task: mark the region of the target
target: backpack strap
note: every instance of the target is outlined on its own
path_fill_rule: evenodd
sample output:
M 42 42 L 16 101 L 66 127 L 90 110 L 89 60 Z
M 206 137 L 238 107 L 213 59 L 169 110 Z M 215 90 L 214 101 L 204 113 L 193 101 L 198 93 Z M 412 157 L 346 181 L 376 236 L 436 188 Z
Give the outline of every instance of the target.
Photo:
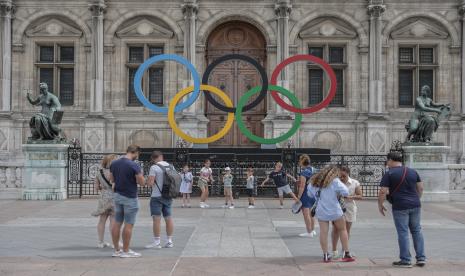
M 161 169 L 163 174 L 167 173 L 166 172 L 166 170 L 165 166 L 160 165 L 158 164 L 154 164 L 157 166 Z M 162 192 L 158 184 L 158 182 L 157 184 L 155 180 L 155 184 L 162 195 Z M 156 181 L 156 178 L 155 179 Z

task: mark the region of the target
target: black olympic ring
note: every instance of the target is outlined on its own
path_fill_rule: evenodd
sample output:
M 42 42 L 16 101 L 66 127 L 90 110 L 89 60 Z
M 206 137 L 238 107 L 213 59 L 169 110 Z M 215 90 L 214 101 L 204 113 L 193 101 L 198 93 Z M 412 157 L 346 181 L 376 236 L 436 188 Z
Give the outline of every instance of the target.
M 256 99 L 252 102 L 247 105 L 243 107 L 243 112 L 250 110 L 259 104 L 266 96 L 268 89 L 268 78 L 265 69 L 254 59 L 248 56 L 243 55 L 239 54 L 228 54 L 230 55 L 225 55 L 215 60 L 210 64 L 207 67 L 203 75 L 202 84 L 208 84 L 208 79 L 211 73 L 216 66 L 221 63 L 228 60 L 236 59 L 245 61 L 253 65 L 257 70 L 261 76 L 263 84 L 260 93 Z M 219 109 L 226 112 L 233 113 L 237 112 L 235 107 L 227 107 L 220 103 L 216 101 L 209 91 L 204 91 L 205 96 L 208 101 L 214 106 Z

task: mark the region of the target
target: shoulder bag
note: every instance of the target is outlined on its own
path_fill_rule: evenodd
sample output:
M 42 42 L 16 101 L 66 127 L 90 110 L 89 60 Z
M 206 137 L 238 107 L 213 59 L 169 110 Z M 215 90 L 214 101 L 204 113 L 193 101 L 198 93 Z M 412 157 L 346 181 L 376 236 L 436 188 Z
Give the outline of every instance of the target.
M 386 195 L 386 200 L 391 204 L 393 204 L 393 194 L 397 192 L 404 181 L 407 173 L 408 168 L 406 167 L 404 167 L 403 175 L 402 176 L 400 181 L 392 192 L 390 191 L 389 190 L 389 194 Z

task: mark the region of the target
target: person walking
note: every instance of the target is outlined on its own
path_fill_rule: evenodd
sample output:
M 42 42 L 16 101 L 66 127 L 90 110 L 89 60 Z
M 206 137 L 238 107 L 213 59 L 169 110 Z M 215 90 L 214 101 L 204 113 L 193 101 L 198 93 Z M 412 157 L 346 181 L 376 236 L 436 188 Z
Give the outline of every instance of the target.
M 254 197 L 255 189 L 255 182 L 254 171 L 252 167 L 250 167 L 247 169 L 246 188 L 248 196 L 248 201 L 249 205 L 248 208 L 251 209 L 255 208 L 255 201 Z
M 211 207 L 207 204 L 206 205 L 206 201 L 208 198 L 209 194 L 209 190 L 208 185 L 210 181 L 211 185 L 214 182 L 212 169 L 210 167 L 212 162 L 208 159 L 206 159 L 204 165 L 200 171 L 200 175 L 198 181 L 198 185 L 201 190 L 200 204 L 200 208 L 207 208 Z
M 190 199 L 190 198 L 192 191 L 193 176 L 191 172 L 189 170 L 189 166 L 190 165 L 186 164 L 183 166 L 183 170 L 181 174 L 182 180 L 180 188 L 180 192 L 182 195 L 182 208 L 186 207 L 191 208 Z
M 356 220 L 357 208 L 355 200 L 361 200 L 363 197 L 360 182 L 350 177 L 350 169 L 346 166 L 342 166 L 340 169 L 340 179 L 347 187 L 349 191 L 349 195 L 346 197 L 344 199 L 346 211 L 344 214 L 345 224 L 346 222 L 346 228 L 349 240 L 350 240 L 350 233 L 352 225 Z M 339 240 L 339 236 L 337 232 L 333 226 L 332 235 L 333 257 L 335 259 L 340 257 L 337 249 L 337 245 Z
M 165 221 L 166 229 L 167 241 L 164 246 L 164 248 L 170 248 L 174 247 L 173 240 L 174 225 L 172 217 L 172 205 L 173 199 L 162 197 L 162 192 L 164 180 L 164 170 L 174 170 L 174 167 L 168 163 L 163 158 L 163 154 L 159 151 L 154 151 L 151 156 L 151 161 L 153 165 L 151 166 L 147 182 L 149 186 L 152 186 L 152 192 L 150 202 L 150 210 L 153 222 L 153 242 L 145 246 L 145 248 L 154 248 L 158 249 L 162 248 L 161 243 L 161 216 L 163 215 Z
M 291 179 L 295 182 L 297 181 L 293 176 L 287 173 L 283 170 L 283 166 L 281 162 L 277 162 L 275 165 L 275 169 L 268 175 L 266 179 L 262 182 L 261 187 L 263 187 L 265 183 L 266 183 L 271 180 L 273 180 L 277 188 L 280 204 L 280 208 L 283 209 L 284 198 L 284 194 L 289 195 L 296 201 L 294 202 L 299 202 L 299 200 L 293 192 L 290 186 L 286 181 L 286 177 L 292 178 Z
M 235 208 L 233 200 L 232 188 L 233 176 L 231 173 L 231 171 L 230 167 L 226 167 L 225 170 L 225 171 L 223 178 L 224 190 L 225 202 L 225 206 L 224 204 L 223 208 L 228 208 L 233 209 Z M 228 203 L 230 204 L 228 207 Z
M 341 260 L 344 262 L 351 262 L 355 260 L 349 250 L 349 244 L 347 231 L 342 209 L 337 196 L 348 196 L 349 192 L 347 186 L 340 181 L 339 176 L 339 168 L 335 166 L 327 166 L 319 172 L 311 177 L 310 181 L 312 185 L 309 189 L 310 196 L 315 198 L 315 214 L 319 222 L 320 230 L 320 245 L 323 252 L 323 260 L 325 263 L 330 262 L 332 258 L 328 251 L 328 241 L 329 223 L 332 222 L 339 234 L 344 252 L 344 254 Z
M 392 205 L 392 214 L 398 237 L 399 255 L 400 260 L 393 262 L 393 266 L 409 268 L 412 267 L 410 251 L 409 230 L 412 236 L 414 248 L 416 253 L 416 266 L 423 267 L 426 263 L 426 259 L 424 245 L 424 240 L 421 225 L 421 204 L 420 199 L 423 192 L 423 183 L 418 173 L 413 169 L 402 165 L 402 155 L 397 152 L 390 152 L 387 156 L 389 171 L 382 177 L 380 185 L 381 187 L 378 197 L 378 205 L 379 211 L 384 217 L 387 210 L 383 205 L 387 195 L 389 196 L 388 200 Z
M 315 172 L 317 170 L 311 166 L 310 161 L 310 157 L 306 154 L 302 154 L 299 159 L 299 164 L 301 168 L 301 171 L 298 183 L 299 183 L 298 190 L 298 196 L 302 204 L 301 210 L 304 220 L 306 227 L 306 232 L 298 235 L 301 237 L 309 237 L 313 238 L 316 234 L 315 227 L 315 222 L 314 218 L 310 214 L 310 210 L 315 202 L 315 198 L 308 195 L 308 181 Z
M 110 181 L 115 183 L 114 188 L 115 222 L 112 228 L 112 238 L 115 251 L 112 256 L 115 257 L 130 258 L 139 257 L 142 255 L 129 249 L 133 229 L 139 208 L 138 191 L 137 185 L 145 185 L 145 179 L 140 166 L 134 161 L 139 157 L 140 149 L 138 145 L 131 145 L 127 147 L 126 155 L 117 160 L 113 161 L 110 166 Z M 124 223 L 124 227 L 122 232 L 123 242 L 123 246 L 122 251 L 119 245 L 122 224 Z
M 110 243 L 104 241 L 104 237 L 105 227 L 108 218 L 110 227 L 109 226 L 110 233 L 113 226 L 114 220 L 113 184 L 110 180 L 110 170 L 109 170 L 111 162 L 117 158 L 116 154 L 105 155 L 101 162 L 101 167 L 99 171 L 96 176 L 94 185 L 96 190 L 100 192 L 100 197 L 98 201 L 98 205 L 96 211 L 92 212 L 93 216 L 99 217 L 99 221 L 97 225 L 98 240 L 97 247 L 100 248 L 111 247 Z

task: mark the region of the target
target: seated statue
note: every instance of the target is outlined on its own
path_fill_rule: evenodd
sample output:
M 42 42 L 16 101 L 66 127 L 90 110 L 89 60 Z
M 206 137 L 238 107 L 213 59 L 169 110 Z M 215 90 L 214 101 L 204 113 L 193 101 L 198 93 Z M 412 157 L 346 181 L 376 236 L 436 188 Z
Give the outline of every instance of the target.
M 432 140 L 432 135 L 438 128 L 440 120 L 450 117 L 450 105 L 434 103 L 432 99 L 427 96 L 430 94 L 430 87 L 426 85 L 421 88 L 420 96 L 416 98 L 415 105 L 415 110 L 410 119 L 408 124 L 406 124 L 407 133 L 406 142 L 419 142 L 430 143 Z M 434 117 L 426 112 L 433 112 L 439 114 Z
M 34 115 L 32 117 L 29 124 L 30 126 L 32 136 L 30 138 L 32 141 L 37 140 L 61 140 L 61 129 L 57 126 L 61 121 L 62 111 L 60 111 L 61 105 L 57 97 L 53 94 L 48 91 L 48 87 L 46 83 L 40 83 L 39 86 L 40 92 L 40 96 L 36 99 L 32 99 L 29 91 L 27 94 L 27 98 L 29 102 L 33 105 L 38 105 L 42 107 L 41 112 Z

